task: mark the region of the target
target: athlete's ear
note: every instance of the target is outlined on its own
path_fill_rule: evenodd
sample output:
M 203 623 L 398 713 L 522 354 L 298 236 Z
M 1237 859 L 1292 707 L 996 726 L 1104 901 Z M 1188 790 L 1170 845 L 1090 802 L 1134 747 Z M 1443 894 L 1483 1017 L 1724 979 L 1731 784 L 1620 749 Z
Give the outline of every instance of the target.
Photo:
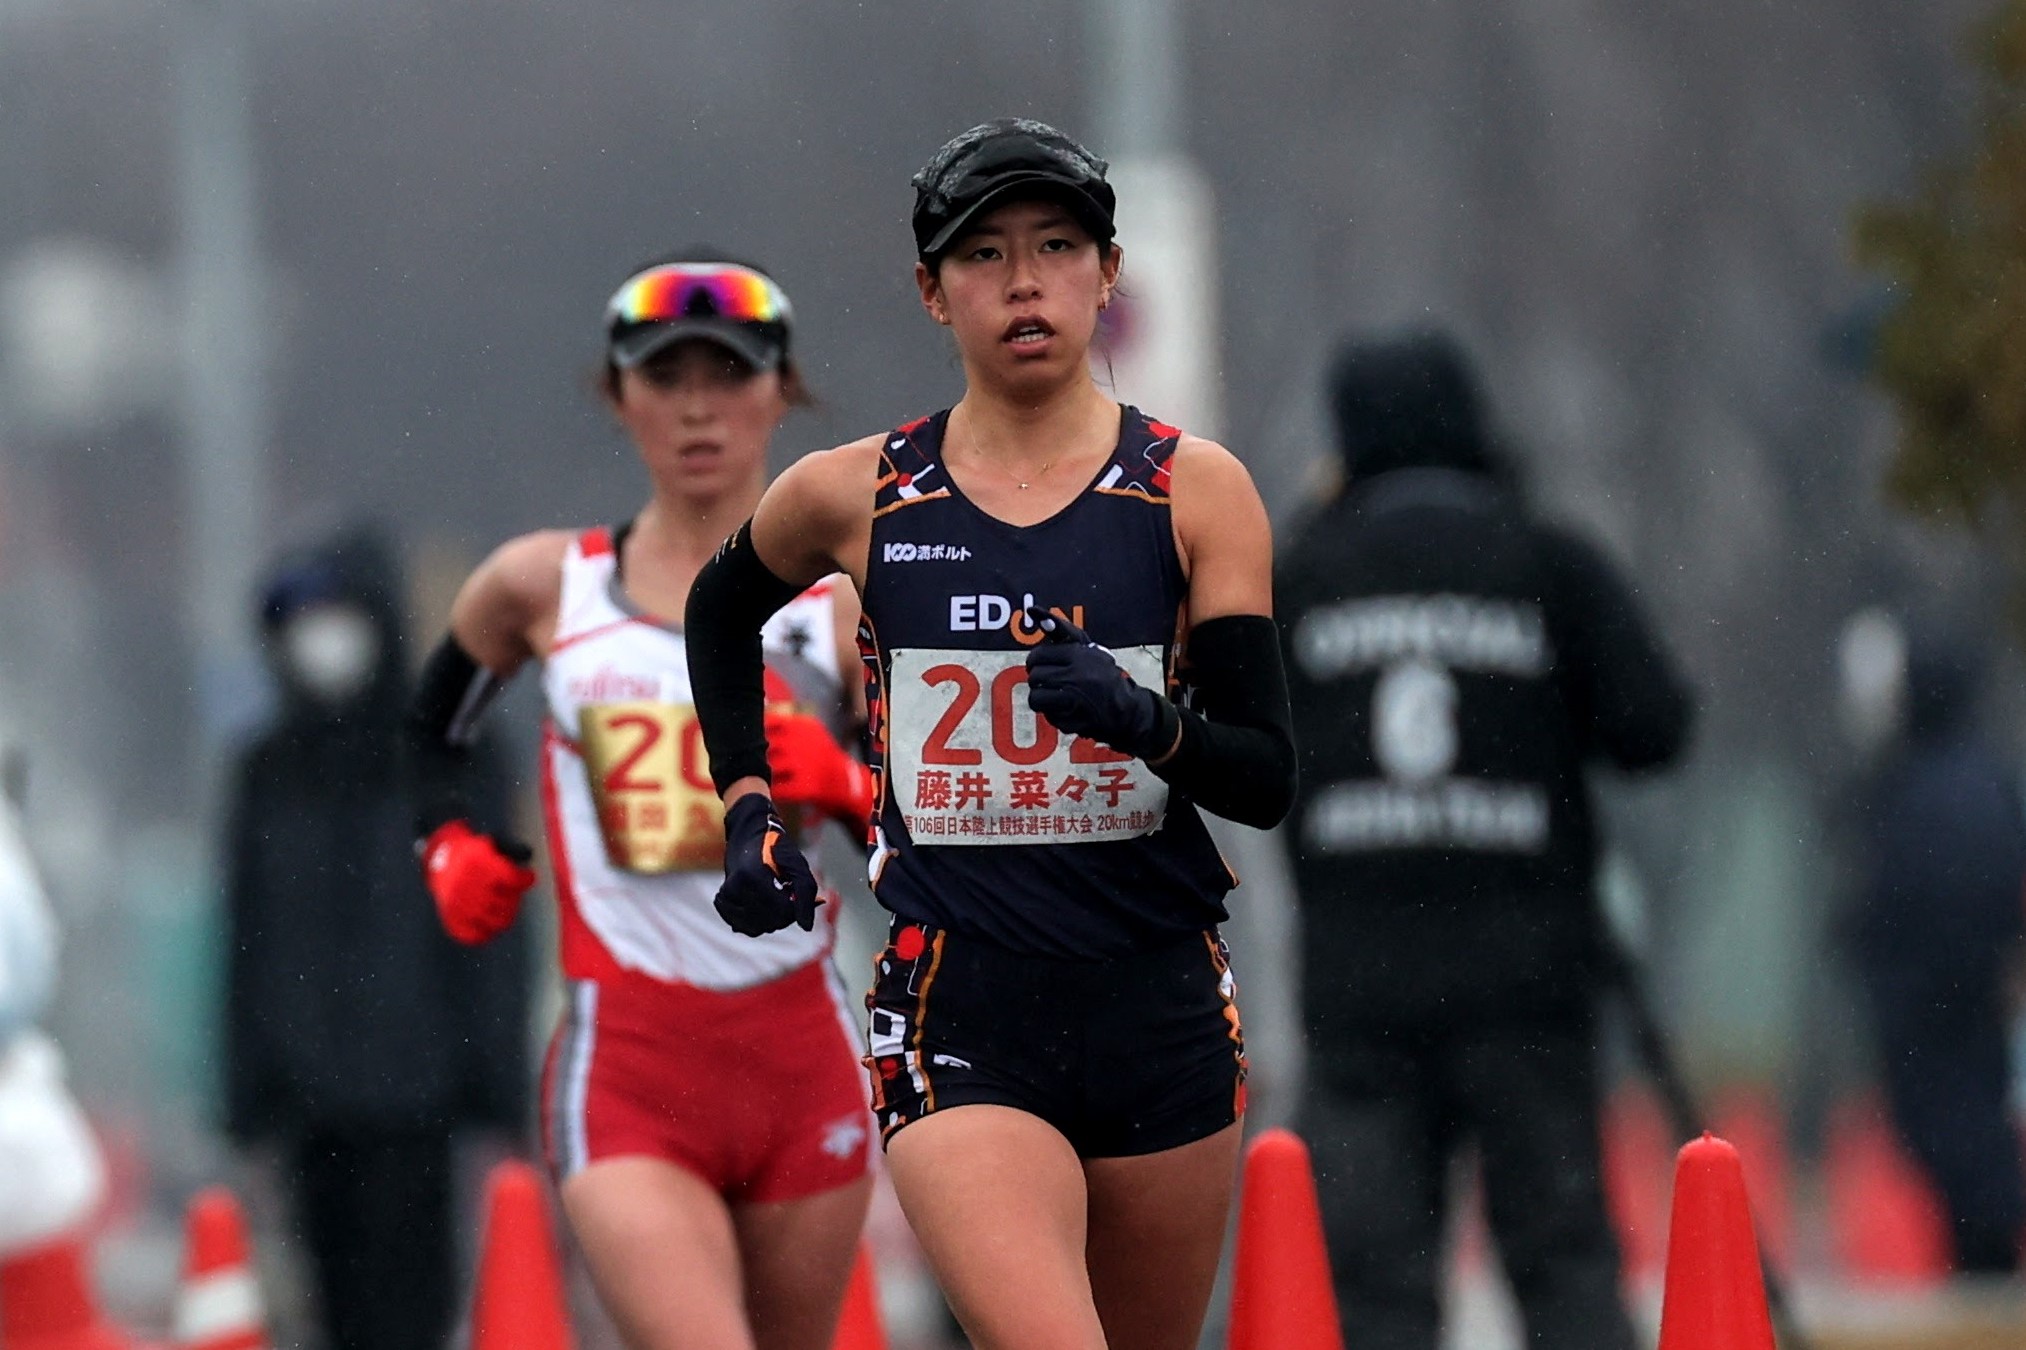
M 1119 281 L 1122 271 L 1124 254 L 1123 247 L 1114 242 L 1101 253 L 1101 296 L 1108 302 Z
M 916 265 L 916 279 L 923 307 L 934 321 L 946 327 L 950 324 L 940 285 L 939 276 L 924 262 L 918 261 Z

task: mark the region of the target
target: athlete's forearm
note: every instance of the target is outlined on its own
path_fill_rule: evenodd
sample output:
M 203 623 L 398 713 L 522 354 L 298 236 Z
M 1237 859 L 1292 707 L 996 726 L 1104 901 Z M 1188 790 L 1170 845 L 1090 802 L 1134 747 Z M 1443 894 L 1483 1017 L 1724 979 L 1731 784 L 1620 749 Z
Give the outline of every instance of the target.
M 453 634 L 446 634 L 424 665 L 405 719 L 404 737 L 416 784 L 416 837 L 426 838 L 447 821 L 468 818 L 471 812 L 468 777 L 472 770 L 470 749 L 482 714 L 506 683 L 472 657 Z
M 1198 623 L 1189 636 L 1188 654 L 1199 707 L 1178 708 L 1179 738 L 1172 752 L 1149 765 L 1158 776 L 1187 792 L 1203 809 L 1236 822 L 1265 830 L 1279 824 L 1291 807 L 1296 789 L 1296 764 L 1285 674 L 1274 623 L 1263 615 L 1235 615 Z
M 765 732 L 764 661 L 760 629 L 769 618 L 803 589 L 779 578 L 756 556 L 749 522 L 733 534 L 701 570 L 688 596 L 684 620 L 685 647 L 693 698 L 715 787 L 728 801 L 771 784 Z

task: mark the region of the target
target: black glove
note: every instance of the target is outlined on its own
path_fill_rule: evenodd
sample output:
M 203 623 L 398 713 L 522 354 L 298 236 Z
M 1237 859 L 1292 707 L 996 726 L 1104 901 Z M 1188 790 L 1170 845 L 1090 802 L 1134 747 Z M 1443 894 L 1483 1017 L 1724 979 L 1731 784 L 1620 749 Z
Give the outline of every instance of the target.
M 797 924 L 805 931 L 813 930 L 818 899 L 818 886 L 812 870 L 788 834 L 770 799 L 764 793 L 752 792 L 727 807 L 725 822 L 727 843 L 724 880 L 713 903 L 718 913 L 734 931 L 755 938 Z
M 1084 736 L 1145 760 L 1158 760 L 1173 748 L 1180 720 L 1170 701 L 1134 682 L 1118 664 L 1112 653 L 1067 619 L 1032 606 L 1025 611 L 1029 624 L 1043 633 L 1045 640 L 1030 651 L 1026 659 L 1029 706 L 1062 732 Z

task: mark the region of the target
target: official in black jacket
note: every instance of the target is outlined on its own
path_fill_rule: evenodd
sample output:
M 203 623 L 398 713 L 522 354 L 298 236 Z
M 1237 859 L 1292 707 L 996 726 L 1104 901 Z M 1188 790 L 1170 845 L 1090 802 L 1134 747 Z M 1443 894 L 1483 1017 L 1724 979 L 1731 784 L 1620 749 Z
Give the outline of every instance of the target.
M 227 880 L 226 1125 L 236 1142 L 277 1145 L 313 1263 L 331 1350 L 436 1350 L 448 1328 L 454 1295 L 451 1142 L 458 1128 L 516 1129 L 527 1097 L 525 944 L 515 935 L 480 952 L 460 947 L 443 934 L 416 865 L 411 839 L 414 802 L 397 741 L 406 696 L 397 563 L 377 536 L 356 530 L 286 560 L 264 590 L 261 619 L 265 645 L 284 695 L 280 716 L 237 765 L 222 863 Z
M 1286 551 L 1276 581 L 1301 769 L 1301 794 L 1287 829 L 1303 914 L 1304 1000 L 1313 1064 L 1306 1128 L 1315 1151 L 1348 1350 L 1432 1350 L 1438 1341 L 1442 1220 L 1451 1155 L 1473 1142 L 1482 1161 L 1490 1222 L 1535 1347 L 1629 1350 L 1632 1336 L 1618 1296 L 1618 1257 L 1600 1189 L 1592 1005 L 1600 979 L 1600 923 L 1592 892 L 1598 845 L 1584 769 L 1595 762 L 1635 771 L 1668 763 L 1683 747 L 1692 715 L 1686 690 L 1621 582 L 1594 547 L 1531 519 L 1495 470 L 1471 373 L 1451 341 L 1431 335 L 1348 345 L 1336 361 L 1331 389 L 1348 475 L 1343 493 L 1308 522 Z

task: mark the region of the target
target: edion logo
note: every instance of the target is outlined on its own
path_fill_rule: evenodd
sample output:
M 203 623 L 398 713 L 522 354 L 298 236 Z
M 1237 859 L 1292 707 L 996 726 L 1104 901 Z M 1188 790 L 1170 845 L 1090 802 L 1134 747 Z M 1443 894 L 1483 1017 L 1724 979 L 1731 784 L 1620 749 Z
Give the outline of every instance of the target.
M 913 542 L 887 542 L 882 547 L 882 561 L 886 563 L 903 563 L 921 561 L 967 561 L 972 555 L 967 546 L 944 544 L 921 544 Z
M 1040 641 L 1042 634 L 1028 623 L 1025 611 L 1035 605 L 1034 596 L 1028 592 L 1017 606 L 1007 597 L 989 594 L 951 595 L 949 606 L 949 629 L 953 632 L 980 632 L 1004 629 L 1019 643 L 1030 646 Z M 1084 606 L 1076 605 L 1066 614 L 1058 607 L 1050 608 L 1081 628 L 1085 621 Z

